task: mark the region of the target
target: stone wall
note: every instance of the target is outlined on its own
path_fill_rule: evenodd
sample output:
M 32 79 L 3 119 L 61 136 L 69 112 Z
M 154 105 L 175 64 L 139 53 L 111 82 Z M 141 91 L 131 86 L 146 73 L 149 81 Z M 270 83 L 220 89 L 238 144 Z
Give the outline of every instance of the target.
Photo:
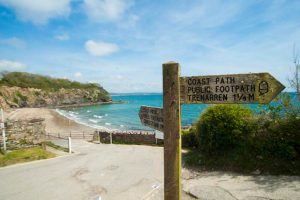
M 8 120 L 6 123 L 6 131 L 7 145 L 8 149 L 17 149 L 25 147 L 32 146 L 36 145 L 43 141 L 45 136 L 45 126 L 44 119 L 42 118 L 33 118 L 35 119 L 14 120 Z
M 94 136 L 94 140 L 99 141 L 99 135 L 100 137 L 100 142 L 103 143 L 110 143 L 110 134 L 112 134 L 112 137 L 113 143 L 120 143 L 147 144 L 156 144 L 156 140 L 154 132 L 142 131 L 131 131 L 121 132 L 123 131 L 118 132 L 114 132 L 110 133 L 110 132 L 99 131 L 95 131 Z

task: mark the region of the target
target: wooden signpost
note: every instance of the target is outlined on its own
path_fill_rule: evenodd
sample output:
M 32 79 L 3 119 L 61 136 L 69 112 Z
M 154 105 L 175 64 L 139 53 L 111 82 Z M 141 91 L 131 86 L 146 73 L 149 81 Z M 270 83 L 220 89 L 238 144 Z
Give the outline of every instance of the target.
M 141 106 L 139 113 L 139 116 L 143 125 L 150 127 L 154 129 L 162 132 L 164 131 L 163 118 L 163 110 L 164 109 L 160 108 L 145 106 Z
M 249 74 L 237 74 L 223 75 L 203 76 L 181 77 L 180 80 L 180 84 L 181 92 L 180 90 L 181 100 L 181 104 L 198 104 L 202 103 L 209 104 L 227 104 L 231 103 L 238 104 L 261 103 L 261 104 L 268 103 L 278 95 L 285 87 L 278 81 L 272 76 L 268 73 L 251 73 Z
M 172 62 L 163 64 L 163 108 L 158 108 L 143 106 L 141 107 L 139 115 L 142 123 L 145 125 L 160 131 L 164 132 L 164 200 L 180 200 L 181 192 L 181 136 L 180 132 L 181 128 L 181 104 L 240 104 L 259 103 L 261 104 L 268 103 L 278 95 L 285 87 L 272 76 L 268 73 L 233 74 L 229 75 L 196 76 L 188 77 L 180 77 L 180 67 L 178 63 Z

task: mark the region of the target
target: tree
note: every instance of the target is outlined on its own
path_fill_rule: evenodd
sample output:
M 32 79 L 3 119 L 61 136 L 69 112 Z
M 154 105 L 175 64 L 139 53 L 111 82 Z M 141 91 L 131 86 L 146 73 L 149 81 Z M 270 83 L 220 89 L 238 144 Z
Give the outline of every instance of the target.
M 295 71 L 293 73 L 292 77 L 289 81 L 292 88 L 295 89 L 298 96 L 298 100 L 300 100 L 300 75 L 299 77 L 300 68 L 299 51 L 296 50 L 296 45 L 294 45 L 293 52 L 293 62 L 295 67 Z

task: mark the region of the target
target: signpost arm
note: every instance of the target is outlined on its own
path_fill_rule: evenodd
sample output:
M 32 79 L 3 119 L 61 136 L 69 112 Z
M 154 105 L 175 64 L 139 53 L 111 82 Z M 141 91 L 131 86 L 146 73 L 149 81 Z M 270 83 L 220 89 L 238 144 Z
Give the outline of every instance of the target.
M 171 62 L 163 64 L 163 99 L 164 121 L 164 196 L 165 200 L 181 200 L 181 183 L 180 179 L 181 173 L 181 137 L 180 130 L 181 132 L 180 105 L 180 89 L 179 72 L 180 68 L 178 63 Z

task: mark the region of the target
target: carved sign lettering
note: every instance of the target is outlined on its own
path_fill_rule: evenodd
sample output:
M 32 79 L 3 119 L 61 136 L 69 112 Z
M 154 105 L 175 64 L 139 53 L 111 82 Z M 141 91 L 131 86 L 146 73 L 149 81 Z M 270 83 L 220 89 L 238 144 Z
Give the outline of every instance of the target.
M 139 113 L 139 116 L 141 121 L 143 125 L 147 126 L 159 131 L 163 132 L 164 125 L 163 122 L 164 122 L 163 117 L 163 109 L 161 108 L 151 107 L 145 106 L 141 106 Z
M 250 74 L 241 74 L 223 75 L 201 76 L 184 77 L 180 77 L 180 90 L 181 104 L 230 104 L 230 103 L 241 104 L 259 103 L 261 104 L 268 103 L 278 95 L 285 87 L 278 81 L 272 76 L 268 73 L 252 73 Z

